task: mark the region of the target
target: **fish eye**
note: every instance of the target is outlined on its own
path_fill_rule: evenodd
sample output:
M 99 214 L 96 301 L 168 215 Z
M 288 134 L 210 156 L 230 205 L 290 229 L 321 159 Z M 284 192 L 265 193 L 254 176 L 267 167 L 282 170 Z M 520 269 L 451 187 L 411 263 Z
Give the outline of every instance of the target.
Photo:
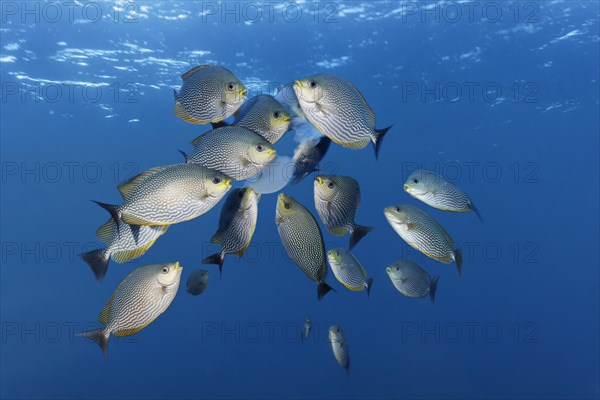
M 400 212 L 400 207 L 395 207 L 395 211 L 398 212 Z
M 273 118 L 278 119 L 280 117 L 280 113 L 276 111 L 273 113 Z
M 258 152 L 262 152 L 264 150 L 264 146 L 262 144 L 258 144 L 256 147 L 256 149 Z
M 212 179 L 213 184 L 217 184 L 221 183 L 221 178 L 216 176 Z
M 288 210 L 291 209 L 291 204 L 287 202 L 284 203 L 284 208 Z
M 399 267 L 397 265 L 396 270 L 399 271 Z
M 416 185 L 419 181 L 419 180 L 415 178 L 414 180 L 413 178 L 413 181 Z
M 229 91 L 233 91 L 235 87 L 233 83 L 229 83 L 227 86 L 227 88 Z
M 167 267 L 163 267 L 162 269 L 162 273 L 165 274 L 169 272 L 169 268 Z
M 332 181 L 330 181 L 327 183 L 327 187 L 330 189 L 333 189 L 335 185 L 334 184 Z
M 311 88 L 315 88 L 317 85 L 317 84 L 314 80 L 310 80 L 312 81 L 309 81 L 309 85 Z

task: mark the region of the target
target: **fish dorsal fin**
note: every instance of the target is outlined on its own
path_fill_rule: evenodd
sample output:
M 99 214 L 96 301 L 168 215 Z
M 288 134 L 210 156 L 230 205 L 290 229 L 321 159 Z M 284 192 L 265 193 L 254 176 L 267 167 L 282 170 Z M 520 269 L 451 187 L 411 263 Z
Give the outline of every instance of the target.
M 167 167 L 155 167 L 137 175 L 129 180 L 119 185 L 118 188 L 119 191 L 122 195 L 125 201 L 129 196 L 141 182 L 150 176 L 161 170 L 165 169 Z
M 98 228 L 96 232 L 96 237 L 103 242 L 107 244 L 111 241 L 113 237 L 116 232 L 116 224 L 111 217 L 107 222 Z
M 196 146 L 204 135 L 203 133 L 202 135 L 201 135 L 197 137 L 189 143 L 192 144 L 194 146 Z M 218 129 L 222 129 L 220 128 L 215 128 L 215 130 Z
M 166 227 L 163 231 L 152 240 L 143 246 L 136 249 L 116 252 L 111 255 L 111 258 L 118 263 L 122 263 L 138 258 L 144 254 L 166 230 Z
M 196 72 L 200 70 L 212 66 L 210 65 L 200 65 L 193 68 L 181 75 L 182 80 L 186 80 L 187 79 Z

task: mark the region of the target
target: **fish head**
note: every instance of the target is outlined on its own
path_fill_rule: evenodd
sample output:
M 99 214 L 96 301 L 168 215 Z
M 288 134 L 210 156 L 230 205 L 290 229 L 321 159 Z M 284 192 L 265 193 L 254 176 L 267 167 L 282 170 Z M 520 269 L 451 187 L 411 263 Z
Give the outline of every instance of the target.
M 400 205 L 391 206 L 384 209 L 384 213 L 389 222 L 393 224 L 405 224 L 409 222 L 409 217 L 407 211 L 405 207 Z
M 304 104 L 315 103 L 320 103 L 325 99 L 327 91 L 326 89 L 327 81 L 324 75 L 315 75 L 297 80 L 294 82 L 293 87 L 295 93 L 301 106 Z
M 347 252 L 348 251 L 343 248 L 340 247 L 329 250 L 327 253 L 327 257 L 330 264 L 340 264 L 344 258 Z
M 399 275 L 401 274 L 401 270 L 399 265 L 396 263 L 387 267 L 386 270 L 387 275 L 392 279 L 399 279 Z
M 208 175 L 206 181 L 206 185 L 205 189 L 210 197 L 216 198 L 224 196 L 231 188 L 231 178 L 219 172 L 209 169 Z
M 251 142 L 247 149 L 247 156 L 250 162 L 255 165 L 264 165 L 268 163 L 273 160 L 276 156 L 276 151 L 271 144 L 259 135 L 256 135 L 256 140 Z
M 277 207 L 277 216 L 285 219 L 294 215 L 297 211 L 298 207 L 298 203 L 291 197 L 283 193 L 278 194 Z
M 156 278 L 160 285 L 164 287 L 169 287 L 178 284 L 179 282 L 183 267 L 180 266 L 179 262 L 172 263 L 158 264 L 154 267 L 156 268 L 155 273 Z
M 279 106 L 272 110 L 269 114 L 269 122 L 270 130 L 275 133 L 276 137 L 280 138 L 279 137 L 289 130 L 291 122 L 291 116 L 283 107 Z
M 329 337 L 330 341 L 338 341 L 340 340 L 343 333 L 341 327 L 337 324 L 333 324 L 335 325 L 330 326 L 328 333 L 329 333 Z
M 226 105 L 228 109 L 233 110 L 237 110 L 243 103 L 246 100 L 248 91 L 245 85 L 239 80 L 233 76 L 231 76 L 230 79 L 225 80 L 224 86 L 224 90 L 223 101 Z
M 337 177 L 332 176 L 319 175 L 315 177 L 314 184 L 314 192 L 321 200 L 325 201 L 329 201 L 334 198 L 339 191 L 339 187 Z
M 244 187 L 237 192 L 237 195 L 240 201 L 240 205 L 243 210 L 247 210 L 254 206 L 258 204 L 259 195 L 252 188 L 248 187 Z
M 409 176 L 404 184 L 404 190 L 411 195 L 416 196 L 423 195 L 430 191 L 431 182 L 431 178 L 427 171 L 418 170 L 415 171 Z

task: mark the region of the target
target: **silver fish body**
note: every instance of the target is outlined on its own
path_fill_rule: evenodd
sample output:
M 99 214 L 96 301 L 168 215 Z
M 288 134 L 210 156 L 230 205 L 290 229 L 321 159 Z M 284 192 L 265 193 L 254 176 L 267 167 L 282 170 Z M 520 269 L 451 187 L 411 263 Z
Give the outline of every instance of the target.
M 293 184 L 297 184 L 308 175 L 315 171 L 328 150 L 331 140 L 325 136 L 322 136 L 306 140 L 298 144 L 294 151 L 293 158 L 293 169 L 292 180 Z
M 344 332 L 340 326 L 336 324 L 329 328 L 329 340 L 331 344 L 333 353 L 336 360 L 341 367 L 347 371 L 349 370 L 350 363 L 348 347 Z
M 276 212 L 276 222 L 278 231 L 283 244 L 289 256 L 304 273 L 307 277 L 318 283 L 317 292 L 319 300 L 332 289 L 324 281 L 327 271 L 324 243 L 320 228 L 311 213 L 306 208 L 289 196 L 282 193 L 278 197 Z
M 412 261 L 408 260 L 400 260 L 386 268 L 386 272 L 395 288 L 403 295 L 412 298 L 421 298 L 429 295 L 432 302 L 435 302 L 435 297 L 439 276 L 431 277 L 424 269 Z
M 81 254 L 82 259 L 87 262 L 91 268 L 97 280 L 102 280 L 106 273 L 110 259 L 118 263 L 123 263 L 141 256 L 149 249 L 160 236 L 166 232 L 168 225 L 162 226 L 133 226 L 126 223 L 121 220 L 117 223 L 111 218 L 97 230 L 96 236 L 108 246 Z
M 291 118 L 289 114 L 281 104 L 272 96 L 263 94 L 254 97 L 249 100 L 237 111 L 233 125 L 245 128 L 259 134 L 272 144 L 277 142 L 289 129 Z
M 334 275 L 339 282 L 348 289 L 352 291 L 361 291 L 366 289 L 369 296 L 372 285 L 373 279 L 367 277 L 367 273 L 357 259 L 347 250 L 343 248 L 335 248 L 328 251 L 327 256 L 330 267 Z
M 202 262 L 208 264 L 218 264 L 221 273 L 225 254 L 232 253 L 242 256 L 245 252 L 250 243 L 256 226 L 258 213 L 258 203 L 261 195 L 256 193 L 252 189 L 248 187 L 233 189 L 228 196 L 221 210 L 218 229 L 211 239 L 212 243 L 220 245 L 220 251 L 204 259 Z
M 143 173 L 126 182 L 118 187 L 124 199 L 122 206 L 114 206 L 96 202 L 112 214 L 114 221 L 122 220 L 131 225 L 168 225 L 186 221 L 197 217 L 207 212 L 218 203 L 231 187 L 229 178 L 221 173 L 197 164 L 177 164 L 169 166 L 154 168 Z
M 245 128 L 234 126 L 227 126 L 209 131 L 192 141 L 195 150 L 186 158 L 188 163 L 199 164 L 220 172 L 235 180 L 243 180 L 257 175 L 266 164 L 274 159 L 276 155 L 276 151 L 268 141 L 257 133 Z
M 209 280 L 209 272 L 203 269 L 196 269 L 190 274 L 187 280 L 186 285 L 186 289 L 189 294 L 196 296 L 202 294 L 205 290 L 208 284 Z
M 202 65 L 193 68 L 182 75 L 183 83 L 180 92 L 174 91 L 175 103 L 174 113 L 178 117 L 188 122 L 196 124 L 203 124 L 220 121 L 234 114 L 246 99 L 247 90 L 243 83 L 233 75 L 230 71 L 223 67 L 212 65 Z
M 417 250 L 430 257 L 447 264 L 455 262 L 459 276 L 461 275 L 462 259 L 462 254 L 459 248 L 455 248 L 454 241 L 441 225 L 425 212 L 411 205 L 398 205 L 385 208 L 384 213 L 389 223 L 396 232 L 404 241 Z
M 375 114 L 362 95 L 352 83 L 333 75 L 325 74 L 319 74 L 295 81 L 293 88 L 304 114 L 313 126 L 336 143 L 351 149 L 361 149 L 373 142 L 376 157 L 382 140 L 390 127 L 380 130 L 376 129 L 376 121 Z
M 314 185 L 314 201 L 317 212 L 321 220 L 329 232 L 336 235 L 342 236 L 350 232 L 349 248 L 351 249 L 366 235 L 371 232 L 373 228 L 362 226 L 355 223 L 355 216 L 360 203 L 360 188 L 358 182 L 350 177 L 329 175 L 331 176 L 320 175 L 315 178 Z
M 423 170 L 417 170 L 410 175 L 404 185 L 404 189 L 408 194 L 430 206 L 437 209 L 458 212 L 467 212 L 474 211 L 481 220 L 481 216 L 468 196 L 461 190 L 453 184 L 434 172 Z
M 104 326 L 103 328 L 84 332 L 79 335 L 95 341 L 101 348 L 107 358 L 109 335 L 122 336 L 132 335 L 144 328 L 152 322 L 168 308 L 178 291 L 181 274 L 183 268 L 177 263 L 155 264 L 147 265 L 136 269 L 129 274 L 116 289 L 106 305 L 100 313 L 99 320 Z

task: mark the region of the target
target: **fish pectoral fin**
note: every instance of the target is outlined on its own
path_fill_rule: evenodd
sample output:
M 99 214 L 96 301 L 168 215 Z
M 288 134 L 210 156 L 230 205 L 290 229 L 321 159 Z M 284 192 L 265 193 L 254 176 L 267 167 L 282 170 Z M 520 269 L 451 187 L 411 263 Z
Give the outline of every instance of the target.
M 179 118 L 187 122 L 194 124 L 207 124 L 208 122 L 193 117 L 186 112 L 182 106 L 179 101 L 176 101 L 174 108 L 174 114 Z
M 125 201 L 130 195 L 140 184 L 142 182 L 149 177 L 160 171 L 165 169 L 167 167 L 155 167 L 137 175 L 130 179 L 122 183 L 117 187 L 119 191 L 122 195 Z

